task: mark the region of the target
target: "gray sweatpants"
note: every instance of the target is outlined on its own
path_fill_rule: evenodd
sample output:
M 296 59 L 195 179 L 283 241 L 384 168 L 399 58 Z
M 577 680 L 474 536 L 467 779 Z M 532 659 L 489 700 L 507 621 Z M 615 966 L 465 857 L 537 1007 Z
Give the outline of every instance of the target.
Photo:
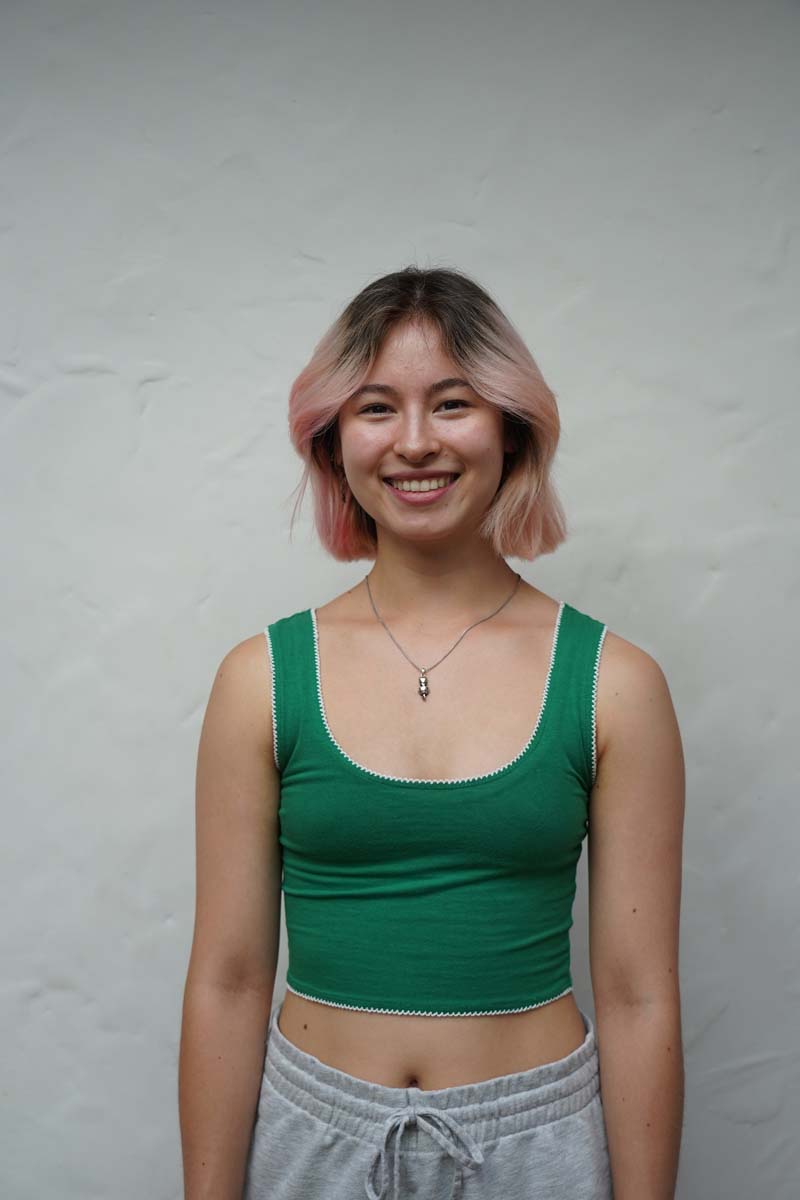
M 321 1062 L 289 1041 L 277 1026 L 282 1000 L 271 1011 L 261 1091 L 249 1153 L 243 1200 L 406 1200 L 573 1200 L 613 1200 L 595 1031 L 590 1017 L 580 1009 L 587 1030 L 583 1044 L 564 1058 L 527 1070 L 469 1084 L 428 1091 L 413 1087 L 390 1087 L 360 1079 Z

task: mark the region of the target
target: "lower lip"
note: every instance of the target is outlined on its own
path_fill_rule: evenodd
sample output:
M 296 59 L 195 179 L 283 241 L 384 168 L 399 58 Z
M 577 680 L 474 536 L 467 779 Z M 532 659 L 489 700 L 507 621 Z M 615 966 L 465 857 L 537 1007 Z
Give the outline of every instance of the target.
M 423 492 L 403 491 L 394 487 L 389 482 L 385 483 L 386 488 L 398 499 L 408 504 L 418 506 L 424 506 L 433 502 L 448 493 L 455 485 L 461 476 L 457 476 L 447 486 Z

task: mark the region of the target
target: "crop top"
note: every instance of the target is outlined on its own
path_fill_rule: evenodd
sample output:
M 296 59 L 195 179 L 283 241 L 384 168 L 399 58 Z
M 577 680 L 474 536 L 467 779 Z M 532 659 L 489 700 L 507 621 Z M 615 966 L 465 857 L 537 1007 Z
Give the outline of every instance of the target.
M 596 773 L 596 687 L 605 625 L 561 600 L 556 619 L 543 698 L 532 734 L 517 756 L 488 774 L 449 780 L 415 779 L 382 774 L 358 764 L 338 745 L 328 727 L 320 679 L 317 611 L 309 608 L 277 620 L 264 629 L 270 666 L 275 763 L 280 775 L 279 833 L 288 953 L 286 988 L 306 998 L 344 1008 L 414 1015 L 477 1015 L 524 1011 L 547 1003 L 572 991 L 569 933 L 576 886 L 576 869 L 589 823 L 589 797 Z

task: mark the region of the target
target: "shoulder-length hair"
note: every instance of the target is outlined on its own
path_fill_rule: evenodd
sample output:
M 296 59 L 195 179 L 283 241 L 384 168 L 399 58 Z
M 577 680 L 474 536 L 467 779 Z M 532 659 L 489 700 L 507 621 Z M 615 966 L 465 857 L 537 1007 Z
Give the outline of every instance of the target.
M 336 560 L 375 559 L 377 548 L 376 525 L 345 485 L 335 466 L 339 410 L 358 387 L 365 382 L 387 334 L 394 326 L 408 321 L 431 322 L 439 331 L 442 347 L 477 394 L 503 411 L 505 431 L 513 437 L 514 450 L 506 454 L 501 482 L 480 527 L 480 534 L 491 542 L 497 554 L 530 560 L 555 550 L 568 534 L 565 515 L 549 475 L 561 431 L 556 400 L 519 333 L 487 292 L 474 281 L 455 269 L 407 267 L 372 281 L 351 300 L 314 348 L 311 358 L 290 388 L 289 427 L 291 442 L 305 464 L 290 525 L 291 530 L 309 480 L 313 490 L 315 528 L 324 547 Z

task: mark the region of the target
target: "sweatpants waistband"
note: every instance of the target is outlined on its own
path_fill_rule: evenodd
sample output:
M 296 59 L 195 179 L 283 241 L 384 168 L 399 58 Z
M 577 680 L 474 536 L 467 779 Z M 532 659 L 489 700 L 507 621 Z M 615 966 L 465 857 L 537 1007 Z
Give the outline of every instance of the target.
M 269 1084 L 285 1098 L 332 1127 L 358 1138 L 379 1139 L 393 1118 L 402 1118 L 413 1138 L 409 1150 L 436 1149 L 436 1136 L 431 1146 L 429 1122 L 408 1120 L 432 1108 L 448 1125 L 483 1143 L 570 1115 L 586 1106 L 600 1089 L 599 1066 L 594 1025 L 589 1015 L 579 1008 L 586 1029 L 582 1044 L 563 1058 L 528 1069 L 472 1083 L 430 1090 L 414 1087 L 392 1087 L 361 1079 L 324 1063 L 288 1040 L 278 1026 L 281 1001 L 274 1005 L 270 1015 L 264 1073 Z

